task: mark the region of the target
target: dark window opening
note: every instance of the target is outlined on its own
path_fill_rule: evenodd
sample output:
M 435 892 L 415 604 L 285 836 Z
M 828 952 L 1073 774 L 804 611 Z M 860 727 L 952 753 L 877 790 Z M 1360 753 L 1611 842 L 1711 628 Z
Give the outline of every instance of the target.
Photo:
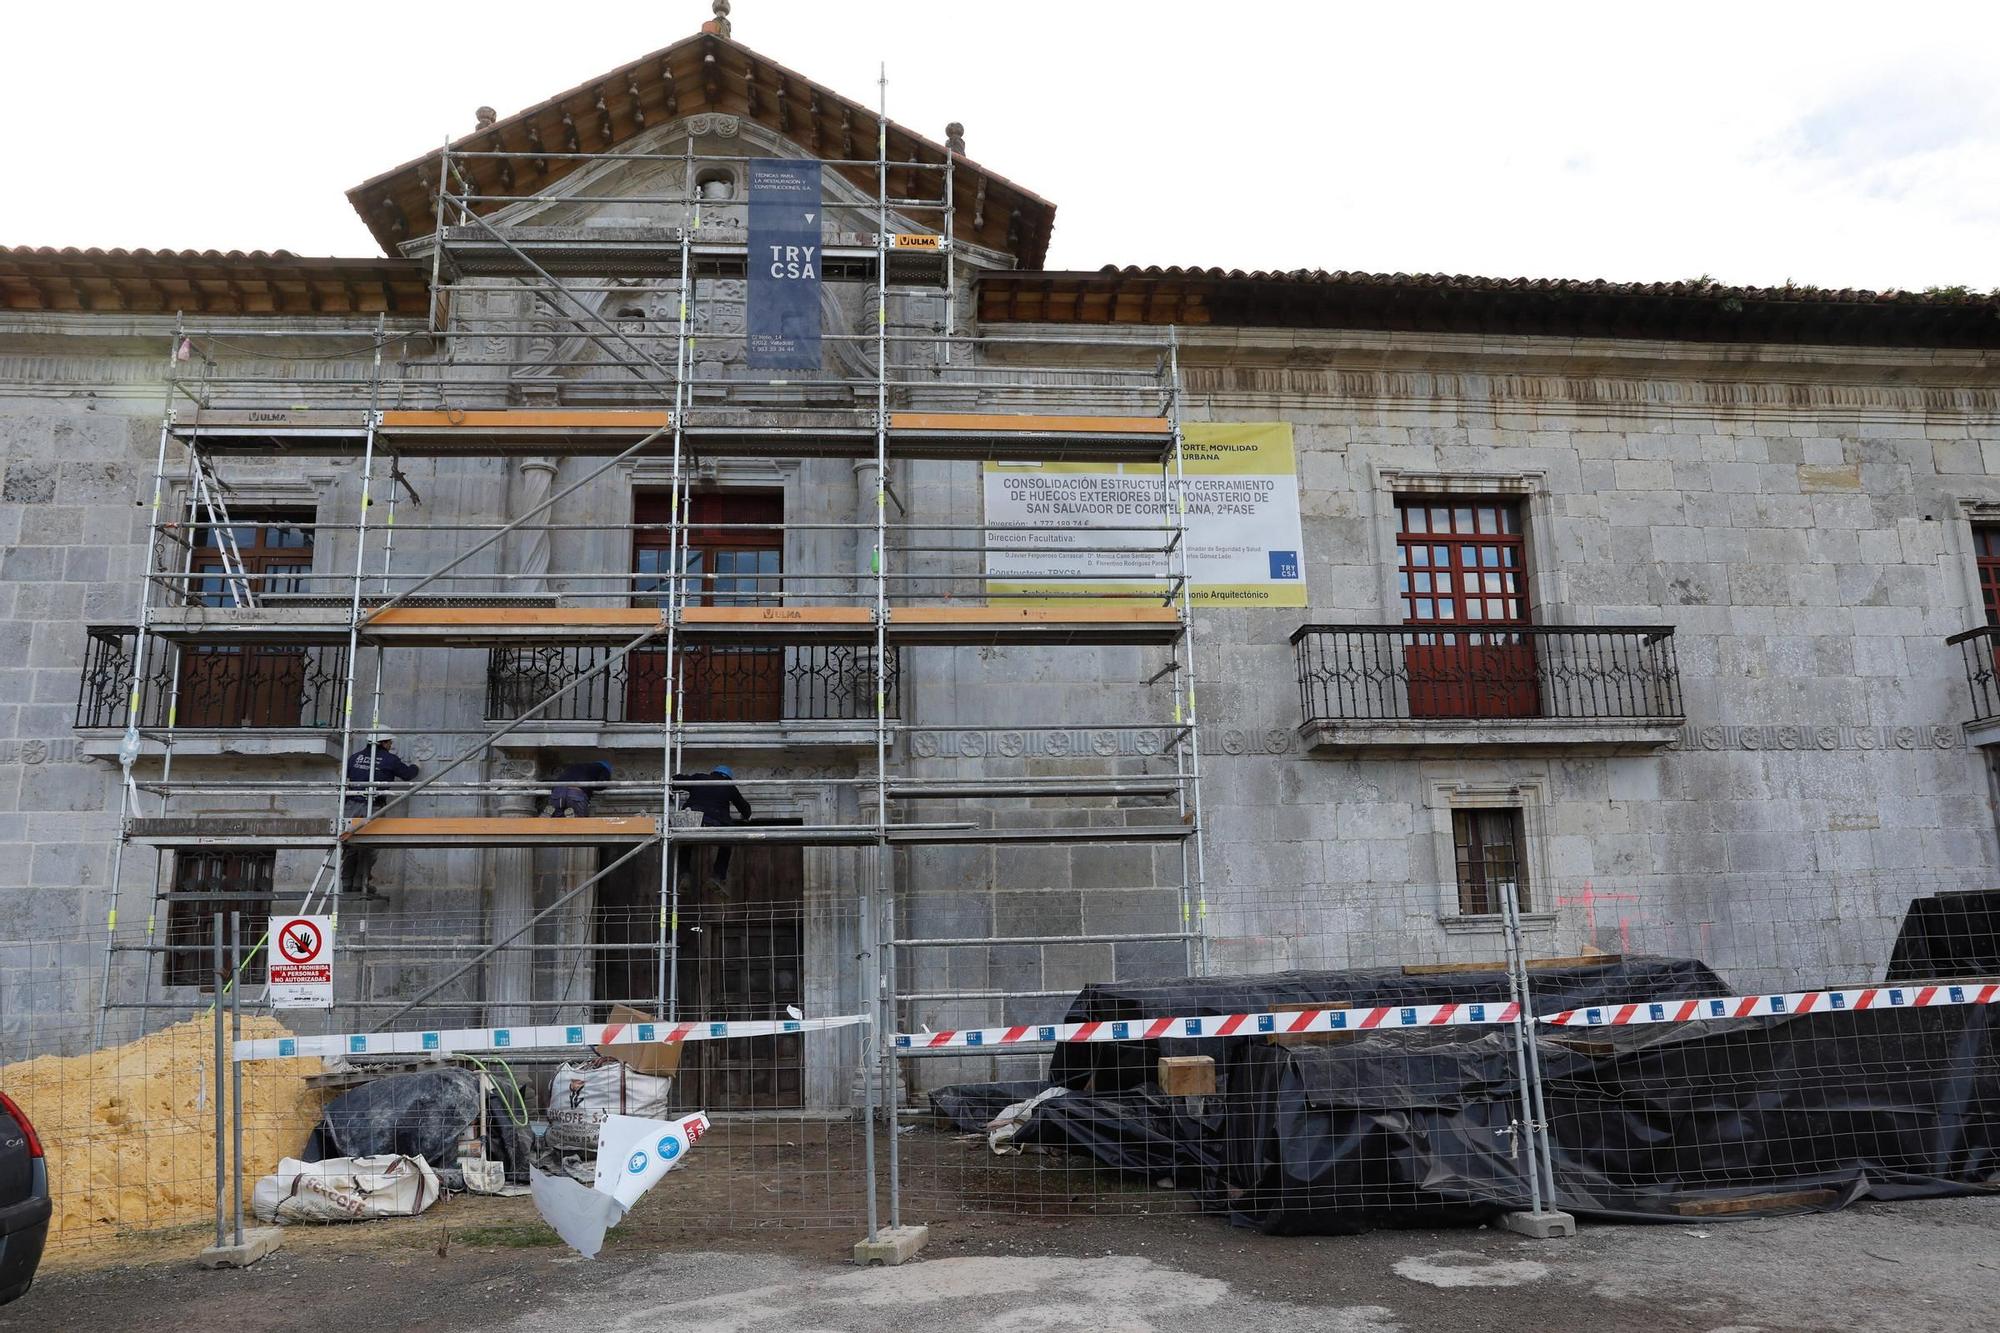
M 1415 718 L 1539 716 L 1541 702 L 1533 637 L 1496 628 L 1530 624 L 1525 543 L 1518 505 L 1495 498 L 1400 497 L 1397 502 L 1399 520 L 1397 580 L 1402 622 L 1419 631 L 1405 637 L 1404 664 L 1408 677 L 1410 715 Z
M 275 859 L 274 851 L 222 851 L 203 853 L 176 852 L 168 904 L 164 985 L 195 986 L 208 993 L 215 987 L 214 920 L 218 912 L 224 917 L 224 948 L 228 949 L 228 915 L 240 911 L 245 952 L 264 933 L 270 913 Z
M 682 563 L 684 604 L 702 607 L 748 607 L 781 605 L 783 494 L 778 492 L 724 490 L 692 494 Z M 749 722 L 781 720 L 785 679 L 785 651 L 777 648 L 700 647 L 681 652 L 683 718 L 691 722 Z M 663 527 L 635 529 L 633 546 L 634 604 L 665 607 L 673 564 L 673 531 Z M 659 722 L 664 717 L 665 653 L 632 653 L 626 717 L 633 722 Z M 671 493 L 642 491 L 635 498 L 635 523 L 664 525 L 671 521 Z
M 1471 916 L 1501 915 L 1503 884 L 1514 884 L 1519 911 L 1530 911 L 1523 810 L 1519 808 L 1455 809 L 1452 816 L 1460 915 Z

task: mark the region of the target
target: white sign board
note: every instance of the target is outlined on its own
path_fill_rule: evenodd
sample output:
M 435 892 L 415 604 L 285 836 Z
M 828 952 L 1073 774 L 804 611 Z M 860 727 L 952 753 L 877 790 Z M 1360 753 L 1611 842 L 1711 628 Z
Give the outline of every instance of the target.
M 1170 523 L 1163 475 L 1158 465 L 995 462 L 984 470 L 986 521 L 997 529 L 990 533 L 986 571 L 988 596 L 1059 605 L 1167 588 L 1179 567 L 1178 553 L 1165 552 L 1166 536 L 1157 529 Z M 1307 601 L 1293 436 L 1287 423 L 1189 423 L 1184 429 L 1188 543 L 1185 562 L 1197 604 L 1266 607 L 1304 607 Z
M 271 918 L 267 945 L 268 967 L 268 996 L 272 1009 L 333 1007 L 333 972 L 334 919 L 330 916 L 293 916 Z

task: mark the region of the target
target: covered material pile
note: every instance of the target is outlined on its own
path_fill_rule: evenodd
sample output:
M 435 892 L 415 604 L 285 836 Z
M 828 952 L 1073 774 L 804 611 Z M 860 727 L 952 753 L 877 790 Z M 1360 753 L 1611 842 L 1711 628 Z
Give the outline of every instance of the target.
M 199 1017 L 169 1027 L 137 1041 L 76 1057 L 45 1056 L 0 1067 L 0 1086 L 21 1105 L 39 1134 L 47 1155 L 54 1206 L 50 1244 L 197 1221 L 211 1216 L 214 1205 L 214 1036 L 212 1023 Z M 304 1081 L 322 1065 L 316 1057 L 244 1063 L 244 1174 L 248 1185 L 297 1150 L 317 1120 L 320 1097 Z M 269 1016 L 245 1014 L 241 1023 L 245 1040 L 290 1035 Z
M 2000 1187 L 2000 1077 L 1989 1005 L 1838 1013 L 1668 1026 L 1538 1032 L 1560 1204 L 1583 1215 L 1661 1220 L 1836 1208 L 1861 1197 L 1914 1198 Z M 1238 1224 L 1273 1232 L 1326 1232 L 1486 1221 L 1530 1202 L 1512 1126 L 1521 1119 L 1510 1029 L 1462 1027 L 1329 1034 L 1304 1042 L 1250 1038 L 1063 1046 L 1052 1061 L 1051 1079 L 1072 1090 L 1040 1105 L 1014 1142 L 1065 1147 L 1150 1179 L 1169 1177 Z M 1349 973 L 1177 981 L 1164 986 L 1198 996 L 1140 996 L 1149 1008 L 1131 1009 L 1138 986 L 1091 987 L 1072 1004 L 1071 1019 L 1253 1011 L 1309 985 L 1332 1003 L 1504 999 L 1502 973 L 1409 978 Z M 1533 975 L 1539 1012 L 1650 997 L 1696 997 L 1727 993 L 1701 964 L 1640 959 Z M 1040 1087 L 1012 1082 L 939 1090 L 933 1101 L 941 1113 L 969 1130 Z M 1197 1053 L 1216 1059 L 1217 1095 L 1168 1099 L 1150 1081 L 1151 1056 Z

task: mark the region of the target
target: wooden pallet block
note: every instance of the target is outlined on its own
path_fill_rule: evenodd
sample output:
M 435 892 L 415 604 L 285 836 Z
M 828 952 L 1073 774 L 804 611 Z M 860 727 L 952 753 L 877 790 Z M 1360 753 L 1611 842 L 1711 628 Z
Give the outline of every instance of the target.
M 1819 1208 L 1835 1202 L 1839 1196 L 1838 1190 L 1822 1188 L 1794 1191 L 1738 1196 L 1720 1199 L 1701 1199 L 1676 1202 L 1672 1206 L 1674 1214 L 1684 1217 L 1728 1216 L 1773 1209 L 1794 1208 Z

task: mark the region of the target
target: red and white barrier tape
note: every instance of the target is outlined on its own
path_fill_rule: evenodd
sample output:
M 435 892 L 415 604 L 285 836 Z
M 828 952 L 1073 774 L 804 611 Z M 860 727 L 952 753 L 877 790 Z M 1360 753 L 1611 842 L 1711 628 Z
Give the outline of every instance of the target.
M 847 1015 L 838 1017 L 717 1022 L 628 1023 L 530 1026 L 505 1028 L 335 1034 L 236 1041 L 233 1059 L 250 1061 L 305 1056 L 478 1053 L 587 1048 L 610 1044 L 660 1043 L 666 1044 L 819 1031 L 865 1023 L 865 1015 Z
M 1713 1020 L 1797 1015 L 1815 1012 L 1852 1012 L 1883 1008 L 1906 1008 L 1990 1004 L 2000 1000 L 2000 983 L 1957 984 L 1935 983 L 1678 1000 L 1653 1001 L 1583 1007 L 1541 1017 L 1540 1022 L 1567 1027 L 1682 1023 Z
M 1338 1007 L 1304 1010 L 1027 1025 L 978 1029 L 895 1034 L 895 1046 L 904 1050 L 1003 1046 L 1058 1042 L 1112 1042 L 1141 1040 L 1316 1033 L 1414 1027 L 1504 1024 L 1516 1022 L 1518 1007 L 1512 1003 L 1475 1002 L 1354 1008 Z

